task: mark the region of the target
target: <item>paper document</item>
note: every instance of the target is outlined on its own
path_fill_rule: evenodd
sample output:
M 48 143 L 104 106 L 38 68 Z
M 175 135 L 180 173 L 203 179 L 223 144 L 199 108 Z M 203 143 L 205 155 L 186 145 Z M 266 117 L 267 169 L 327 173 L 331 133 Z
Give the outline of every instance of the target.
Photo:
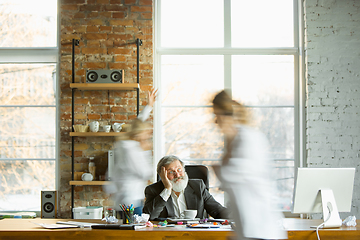
M 216 225 L 210 224 L 204 223 L 206 224 L 197 224 L 187 225 L 188 228 L 216 228 L 227 229 L 231 229 L 231 226 L 229 225 Z
M 65 224 L 66 225 L 71 225 L 79 227 L 90 227 L 94 225 L 99 225 L 99 223 L 94 223 L 84 222 L 68 221 L 58 221 L 57 224 L 61 225 Z
M 41 223 L 31 222 L 33 223 L 47 229 L 55 229 L 72 228 L 77 228 L 80 227 L 76 225 L 62 224 L 49 224 Z
M 206 221 L 211 222 L 222 222 L 229 221 L 231 220 L 225 219 L 215 219 L 211 218 Z
M 194 221 L 198 221 L 201 219 L 199 218 L 190 219 L 182 218 L 168 218 L 168 220 L 176 222 L 181 222 Z

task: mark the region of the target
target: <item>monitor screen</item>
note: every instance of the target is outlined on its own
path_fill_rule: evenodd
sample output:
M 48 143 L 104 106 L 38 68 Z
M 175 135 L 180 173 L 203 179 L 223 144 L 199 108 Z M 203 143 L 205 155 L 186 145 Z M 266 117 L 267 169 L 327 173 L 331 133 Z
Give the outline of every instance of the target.
M 353 189 L 355 172 L 355 168 L 298 168 L 296 183 L 294 189 L 292 209 L 292 213 L 322 213 L 323 211 L 321 199 L 319 192 L 320 189 L 331 189 L 333 193 L 338 212 L 350 212 L 351 208 Z

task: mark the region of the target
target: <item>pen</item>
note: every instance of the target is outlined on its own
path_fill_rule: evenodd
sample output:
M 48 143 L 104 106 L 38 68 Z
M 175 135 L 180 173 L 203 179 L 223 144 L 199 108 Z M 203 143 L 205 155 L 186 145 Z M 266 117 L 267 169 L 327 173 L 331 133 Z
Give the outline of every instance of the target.
M 130 224 L 131 222 L 130 217 L 129 217 L 125 208 L 124 205 L 119 204 L 120 207 L 123 211 L 125 216 L 129 222 Z
M 122 205 L 124 210 L 125 212 L 127 208 L 126 208 L 125 204 Z

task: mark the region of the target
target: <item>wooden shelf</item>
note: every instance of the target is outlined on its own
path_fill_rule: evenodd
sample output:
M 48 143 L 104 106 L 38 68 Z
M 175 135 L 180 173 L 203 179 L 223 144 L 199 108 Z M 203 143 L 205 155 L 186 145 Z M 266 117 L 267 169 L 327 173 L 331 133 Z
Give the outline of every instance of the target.
M 70 185 L 90 185 L 88 186 L 93 185 L 107 185 L 111 183 L 111 181 L 70 181 Z
M 70 132 L 70 136 L 87 137 L 107 137 L 118 136 L 126 133 L 124 132 Z
M 70 88 L 73 88 L 83 90 L 133 90 L 140 89 L 140 85 L 137 83 L 70 83 Z

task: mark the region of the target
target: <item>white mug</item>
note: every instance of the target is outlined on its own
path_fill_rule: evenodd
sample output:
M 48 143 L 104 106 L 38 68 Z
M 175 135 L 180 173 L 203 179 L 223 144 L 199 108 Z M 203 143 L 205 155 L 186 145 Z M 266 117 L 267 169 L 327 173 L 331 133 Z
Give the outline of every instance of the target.
M 93 179 L 93 177 L 91 173 L 84 173 L 83 175 L 82 173 L 81 179 L 84 181 L 92 181 Z
M 98 132 L 99 130 L 99 122 L 98 121 L 94 121 L 89 124 L 90 130 L 92 132 Z
M 197 210 L 184 210 L 184 214 L 186 219 L 195 219 L 195 218 L 197 214 Z
M 103 128 L 104 132 L 110 132 L 111 128 L 111 125 L 104 125 Z
M 122 125 L 125 123 L 113 123 L 112 128 L 114 132 L 120 132 L 122 128 Z

